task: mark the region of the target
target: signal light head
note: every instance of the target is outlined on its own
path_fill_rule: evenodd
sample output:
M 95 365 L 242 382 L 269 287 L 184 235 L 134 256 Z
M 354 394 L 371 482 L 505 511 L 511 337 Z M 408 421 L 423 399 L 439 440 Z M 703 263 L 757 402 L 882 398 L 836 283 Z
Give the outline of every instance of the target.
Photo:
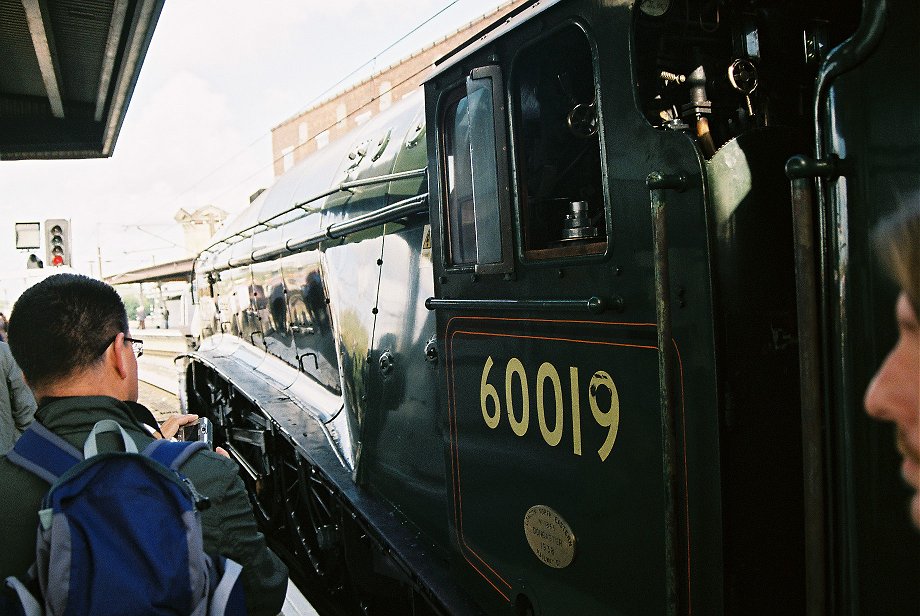
M 46 258 L 45 263 L 51 266 L 65 266 L 71 264 L 70 230 L 69 221 L 61 219 L 51 219 L 45 221 L 46 237 Z

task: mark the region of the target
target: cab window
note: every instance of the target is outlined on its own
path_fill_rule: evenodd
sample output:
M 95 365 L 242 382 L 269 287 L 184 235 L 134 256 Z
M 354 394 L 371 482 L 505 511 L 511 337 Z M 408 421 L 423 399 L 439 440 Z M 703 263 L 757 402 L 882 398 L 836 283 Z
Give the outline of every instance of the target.
M 512 67 L 511 95 L 513 103 L 515 146 L 518 174 L 518 193 L 525 257 L 535 259 L 557 258 L 566 256 L 604 253 L 607 241 L 607 221 L 601 170 L 598 105 L 591 48 L 585 32 L 575 25 L 568 25 L 526 47 L 515 58 Z

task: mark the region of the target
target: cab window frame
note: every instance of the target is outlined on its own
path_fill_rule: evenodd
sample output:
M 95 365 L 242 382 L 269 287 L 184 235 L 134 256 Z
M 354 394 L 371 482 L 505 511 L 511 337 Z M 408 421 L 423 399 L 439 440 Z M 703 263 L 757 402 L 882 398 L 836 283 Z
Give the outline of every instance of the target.
M 508 143 L 506 94 L 501 68 L 493 63 L 472 68 L 465 78 L 444 91 L 438 103 L 438 141 L 442 207 L 439 213 L 441 225 L 442 262 L 446 272 L 473 272 L 477 274 L 506 274 L 514 271 L 514 263 L 511 177 L 508 160 Z M 464 100 L 469 102 L 470 94 L 483 90 L 491 93 L 491 97 L 482 98 L 484 105 L 477 106 L 473 112 L 467 106 L 463 112 L 468 120 L 478 111 L 485 110 L 486 115 L 476 115 L 480 120 L 491 119 L 491 126 L 481 124 L 465 127 L 469 134 L 470 159 L 464 170 L 468 171 L 470 205 L 472 212 L 468 215 L 464 230 L 458 229 L 458 206 L 452 193 L 457 178 L 452 176 L 460 166 L 453 162 L 456 130 L 459 124 L 456 110 Z M 476 155 L 476 145 L 483 145 L 471 137 L 477 130 L 484 131 L 494 159 L 490 161 Z M 482 253 L 494 255 L 498 251 L 497 260 L 481 262 Z M 473 236 L 471 245 L 464 241 L 463 231 L 471 231 Z M 478 229 L 479 224 L 487 224 L 489 228 L 482 233 Z M 484 191 L 492 193 L 484 196 L 493 198 L 483 202 Z M 484 205 L 493 209 L 477 210 Z M 483 177 L 482 172 L 495 171 Z M 486 180 L 477 183 L 476 176 Z
M 513 172 L 513 211 L 516 222 L 516 241 L 519 259 L 525 264 L 550 265 L 554 263 L 574 260 L 605 260 L 612 250 L 613 208 L 607 175 L 607 156 L 605 146 L 602 96 L 597 46 L 588 25 L 577 19 L 567 19 L 540 33 L 515 51 L 508 65 L 508 84 L 507 89 L 511 160 Z M 567 31 L 576 31 L 583 37 L 588 56 L 595 112 L 596 132 L 592 137 L 596 141 L 598 166 L 596 176 L 597 202 L 595 206 L 595 224 L 599 225 L 599 237 L 593 241 L 585 240 L 551 246 L 535 247 L 528 228 L 535 210 L 527 193 L 527 169 L 523 158 L 526 154 L 524 142 L 526 130 L 522 116 L 521 87 L 522 60 L 536 53 L 541 46 L 552 48 L 546 43 Z M 536 65 L 531 61 L 528 66 Z

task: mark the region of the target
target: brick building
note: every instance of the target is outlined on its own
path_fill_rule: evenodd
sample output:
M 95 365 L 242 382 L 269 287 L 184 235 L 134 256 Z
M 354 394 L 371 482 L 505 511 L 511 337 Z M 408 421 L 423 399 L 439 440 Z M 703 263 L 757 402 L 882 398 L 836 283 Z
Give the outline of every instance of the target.
M 406 58 L 376 73 L 370 77 L 286 120 L 272 129 L 272 147 L 275 176 L 279 176 L 296 163 L 370 118 L 420 86 L 435 61 L 458 45 L 472 37 L 488 25 L 523 4 L 525 0 L 510 0 L 496 9 Z

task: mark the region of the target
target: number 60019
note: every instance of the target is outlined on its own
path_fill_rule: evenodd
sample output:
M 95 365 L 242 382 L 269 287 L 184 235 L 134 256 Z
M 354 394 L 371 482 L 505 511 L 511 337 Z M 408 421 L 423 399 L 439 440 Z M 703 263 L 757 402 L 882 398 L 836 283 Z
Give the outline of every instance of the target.
M 513 357 L 506 363 L 504 385 L 504 406 L 498 389 L 488 379 L 495 362 L 490 355 L 483 366 L 480 387 L 480 402 L 482 415 L 486 425 L 491 429 L 496 429 L 500 425 L 504 407 L 511 428 L 515 435 L 523 437 L 529 429 L 531 414 L 530 392 L 531 386 L 523 362 Z M 565 405 L 563 387 L 559 373 L 552 363 L 543 362 L 537 371 L 535 382 L 536 404 L 536 417 L 542 437 L 547 444 L 556 447 L 563 438 Z M 590 381 L 587 391 L 589 404 L 595 422 L 603 428 L 607 428 L 607 436 L 597 453 L 603 462 L 608 457 L 616 440 L 619 424 L 619 398 L 616 386 L 611 376 L 606 371 L 596 371 Z M 573 453 L 582 456 L 581 417 L 578 368 L 569 366 L 569 379 L 568 390 L 570 403 L 567 407 L 571 414 Z M 522 409 L 515 409 L 513 394 L 516 385 L 520 394 Z M 553 401 L 550 406 L 544 402 L 547 398 Z M 551 422 L 547 416 L 548 411 L 552 417 Z

